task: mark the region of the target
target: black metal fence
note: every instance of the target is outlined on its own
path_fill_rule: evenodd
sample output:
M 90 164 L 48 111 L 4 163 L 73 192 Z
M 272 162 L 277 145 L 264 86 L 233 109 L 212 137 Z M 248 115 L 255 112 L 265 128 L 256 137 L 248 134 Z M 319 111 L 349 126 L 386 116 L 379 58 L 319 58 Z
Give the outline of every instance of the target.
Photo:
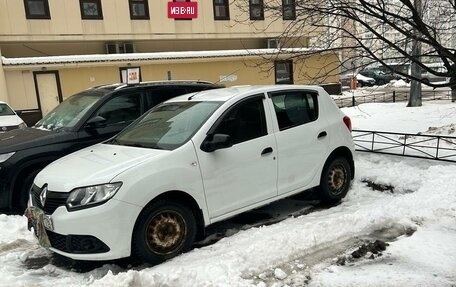
M 419 158 L 439 160 L 441 161 L 456 162 L 456 137 L 450 136 L 433 135 L 413 134 L 390 132 L 385 132 L 362 130 L 353 130 L 352 134 L 356 151 L 379 153 L 383 154 L 396 155 Z
M 401 102 L 408 101 L 409 90 L 401 91 L 397 91 L 393 91 L 385 92 L 375 92 L 369 93 L 371 94 L 343 97 L 333 97 L 334 102 L 335 101 L 339 108 L 356 106 L 360 104 L 367 103 L 384 102 Z M 451 100 L 451 90 L 433 90 L 431 91 L 422 91 L 422 101 L 441 100 Z

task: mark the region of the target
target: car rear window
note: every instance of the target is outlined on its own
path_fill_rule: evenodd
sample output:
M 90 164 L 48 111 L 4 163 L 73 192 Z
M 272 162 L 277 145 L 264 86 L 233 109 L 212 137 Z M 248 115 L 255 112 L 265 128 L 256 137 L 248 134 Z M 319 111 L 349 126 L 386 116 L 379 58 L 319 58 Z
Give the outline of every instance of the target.
M 308 123 L 314 121 L 318 118 L 318 104 L 317 93 L 304 91 L 285 91 L 283 92 L 273 93 L 270 95 L 273 103 L 277 118 L 280 131 L 290 128 Z

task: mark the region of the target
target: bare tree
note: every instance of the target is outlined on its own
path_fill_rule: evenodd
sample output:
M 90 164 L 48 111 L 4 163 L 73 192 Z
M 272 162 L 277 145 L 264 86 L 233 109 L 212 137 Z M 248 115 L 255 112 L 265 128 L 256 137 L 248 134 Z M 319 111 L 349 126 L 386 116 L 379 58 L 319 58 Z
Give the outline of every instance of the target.
M 295 41 L 303 42 L 303 39 L 308 39 L 307 44 L 312 49 L 304 50 L 298 55 L 294 54 L 293 57 L 307 57 L 323 50 L 339 54 L 341 70 L 352 69 L 359 69 L 371 65 L 380 65 L 405 78 L 418 83 L 423 83 L 434 88 L 443 87 L 452 87 L 452 101 L 456 100 L 456 8 L 454 0 L 324 0 L 295 0 L 295 19 L 290 21 L 280 37 L 284 47 L 295 47 Z M 274 20 L 281 20 L 287 12 L 283 3 L 291 2 L 286 0 L 265 0 L 264 9 L 268 19 L 272 20 L 270 25 L 274 25 Z M 409 101 L 409 106 L 421 106 L 421 91 L 411 94 Z M 233 1 L 241 10 L 245 11 L 244 15 L 249 15 L 250 10 L 249 1 Z M 431 82 L 422 77 L 423 73 L 451 80 L 444 82 Z M 401 63 L 414 68 L 415 72 L 394 69 L 392 63 Z M 252 20 L 238 18 L 239 22 L 255 24 Z M 431 62 L 441 63 L 441 67 L 427 64 Z

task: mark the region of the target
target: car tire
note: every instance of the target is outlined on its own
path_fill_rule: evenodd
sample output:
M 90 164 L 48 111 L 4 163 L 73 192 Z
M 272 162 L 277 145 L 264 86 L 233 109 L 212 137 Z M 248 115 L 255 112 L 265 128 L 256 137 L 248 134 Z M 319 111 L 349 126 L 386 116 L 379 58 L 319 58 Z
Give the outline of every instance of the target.
M 13 209 L 14 213 L 22 215 L 27 207 L 27 205 L 30 195 L 30 191 L 33 184 L 34 179 L 36 176 L 41 170 L 34 170 L 26 176 L 23 182 L 17 190 L 18 194 L 14 196 Z
M 196 231 L 197 227 L 195 218 L 191 210 L 187 207 L 177 202 L 165 201 L 157 201 L 144 209 L 139 216 L 133 233 L 132 246 L 132 255 L 146 262 L 153 264 L 157 264 L 189 250 L 190 250 L 196 235 Z
M 343 198 L 344 198 L 348 191 L 350 186 L 351 175 L 351 171 L 350 166 L 346 158 L 342 157 L 339 157 L 328 160 L 323 169 L 320 181 L 319 192 L 320 199 L 323 204 L 329 205 L 333 205 L 339 202 Z

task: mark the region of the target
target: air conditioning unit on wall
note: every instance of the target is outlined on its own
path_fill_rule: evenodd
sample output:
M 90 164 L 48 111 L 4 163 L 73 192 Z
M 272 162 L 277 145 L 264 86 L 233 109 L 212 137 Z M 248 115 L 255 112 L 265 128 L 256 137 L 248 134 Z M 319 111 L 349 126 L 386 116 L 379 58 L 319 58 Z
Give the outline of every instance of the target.
M 275 38 L 271 38 L 273 39 L 267 39 L 267 48 L 270 49 L 276 49 L 280 48 L 280 43 L 279 39 Z

